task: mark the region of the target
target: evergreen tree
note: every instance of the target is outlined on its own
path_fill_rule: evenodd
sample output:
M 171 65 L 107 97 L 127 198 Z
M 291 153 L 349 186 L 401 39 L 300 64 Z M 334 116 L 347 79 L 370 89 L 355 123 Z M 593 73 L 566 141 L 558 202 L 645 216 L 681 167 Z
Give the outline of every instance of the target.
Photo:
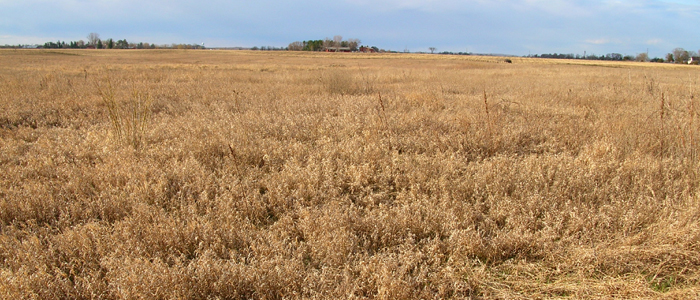
M 668 53 L 666 56 L 666 62 L 674 62 L 674 55 L 672 53 Z

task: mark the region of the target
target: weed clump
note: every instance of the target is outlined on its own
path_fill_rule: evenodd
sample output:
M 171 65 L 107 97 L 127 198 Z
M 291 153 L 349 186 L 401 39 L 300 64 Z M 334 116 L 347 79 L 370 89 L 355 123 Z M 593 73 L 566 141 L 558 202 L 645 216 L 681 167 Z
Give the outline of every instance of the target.
M 117 98 L 124 97 L 123 93 L 118 93 L 112 83 L 109 77 L 105 77 L 104 82 L 96 82 L 95 85 L 104 105 L 106 106 L 108 115 L 111 122 L 113 133 L 117 141 L 128 145 L 137 150 L 141 149 L 144 145 L 144 136 L 147 129 L 151 113 L 151 97 L 148 92 L 140 91 L 133 87 L 126 101 Z

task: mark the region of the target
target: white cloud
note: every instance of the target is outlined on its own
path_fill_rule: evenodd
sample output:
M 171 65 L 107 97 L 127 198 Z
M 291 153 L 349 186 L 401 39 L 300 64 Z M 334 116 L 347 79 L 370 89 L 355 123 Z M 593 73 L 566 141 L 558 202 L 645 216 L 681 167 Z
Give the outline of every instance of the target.
M 700 6 L 700 2 L 699 4 L 697 0 L 660 0 L 659 2 L 669 3 L 676 4 L 686 5 L 691 6 Z
M 463 7 L 473 6 L 474 2 L 482 2 L 480 1 L 450 1 L 428 0 L 345 0 L 346 3 L 351 5 L 361 7 L 376 12 L 398 11 L 407 10 L 414 10 L 430 12 L 443 12 L 451 8 L 453 9 Z
M 488 11 L 491 12 L 502 12 L 505 17 L 511 14 L 523 14 L 529 17 L 536 18 L 545 16 L 556 17 L 574 18 L 590 17 L 603 8 L 608 6 L 604 0 L 491 0 L 470 0 L 466 1 L 450 0 L 345 0 L 345 2 L 351 5 L 362 7 L 369 10 L 385 12 L 390 11 L 415 10 L 431 13 L 468 13 L 472 12 L 476 13 Z
M 586 43 L 598 45 L 610 44 L 610 40 L 605 38 L 600 38 L 602 39 L 596 39 L 590 40 L 592 39 L 586 40 Z
M 629 39 L 609 38 L 600 38 L 598 39 L 589 39 L 585 41 L 586 43 L 596 45 L 603 45 L 618 44 L 622 44 L 627 43 Z
M 4 35 L 0 35 L 0 45 L 4 45 L 7 44 L 12 45 L 16 45 L 20 44 L 24 45 L 43 44 L 48 41 L 56 41 L 60 39 L 55 37 L 51 37 L 27 36 Z

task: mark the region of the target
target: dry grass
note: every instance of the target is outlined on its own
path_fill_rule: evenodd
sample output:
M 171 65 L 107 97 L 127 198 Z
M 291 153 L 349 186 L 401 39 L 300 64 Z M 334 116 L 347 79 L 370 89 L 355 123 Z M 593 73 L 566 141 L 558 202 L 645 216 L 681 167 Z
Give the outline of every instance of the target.
M 369 298 L 392 299 L 439 298 L 700 298 L 700 212 L 698 172 L 697 67 L 637 63 L 584 65 L 579 62 L 515 59 L 508 65 L 497 58 L 426 55 L 377 55 L 195 51 L 0 51 L 0 299 L 100 299 Z

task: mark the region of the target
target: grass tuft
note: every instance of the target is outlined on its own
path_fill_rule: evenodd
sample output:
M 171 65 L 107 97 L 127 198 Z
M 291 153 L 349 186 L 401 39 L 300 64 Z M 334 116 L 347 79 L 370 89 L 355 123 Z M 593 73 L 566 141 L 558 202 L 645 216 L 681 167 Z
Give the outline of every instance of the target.
M 144 136 L 147 129 L 151 113 L 151 97 L 149 93 L 137 90 L 136 88 L 132 87 L 128 100 L 124 101 L 117 98 L 123 94 L 117 94 L 109 76 L 105 76 L 102 82 L 95 82 L 98 93 L 102 99 L 103 103 L 107 108 L 107 112 L 112 125 L 113 133 L 119 142 L 129 145 L 135 150 L 141 149 L 145 144 Z

